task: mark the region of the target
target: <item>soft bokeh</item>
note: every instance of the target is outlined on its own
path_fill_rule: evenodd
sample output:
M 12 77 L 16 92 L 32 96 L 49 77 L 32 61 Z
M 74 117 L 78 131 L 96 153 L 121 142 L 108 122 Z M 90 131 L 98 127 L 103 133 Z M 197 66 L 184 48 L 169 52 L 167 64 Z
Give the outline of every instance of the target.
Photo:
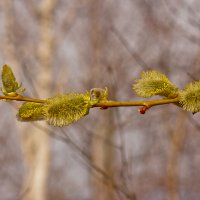
M 63 128 L 53 128 L 42 122 L 32 123 L 23 123 L 16 120 L 16 112 L 21 102 L 6 102 L 2 101 L 0 105 L 0 145 L 0 200 L 109 200 L 113 199 L 152 200 L 180 200 L 200 200 L 200 131 L 199 114 L 192 115 L 173 105 L 155 106 L 144 115 L 140 115 L 135 107 L 114 108 L 106 110 L 92 109 L 87 117 L 76 123 Z M 36 98 L 47 98 L 61 93 L 72 92 L 84 92 L 94 87 L 109 88 L 109 99 L 121 101 L 142 100 L 135 95 L 131 89 L 134 79 L 139 77 L 140 73 L 145 70 L 152 69 L 165 73 L 179 88 L 183 88 L 186 83 L 200 79 L 200 1 L 196 0 L 189 1 L 181 0 L 74 0 L 0 0 L 0 66 L 6 63 L 11 66 L 17 78 L 26 88 L 25 95 Z

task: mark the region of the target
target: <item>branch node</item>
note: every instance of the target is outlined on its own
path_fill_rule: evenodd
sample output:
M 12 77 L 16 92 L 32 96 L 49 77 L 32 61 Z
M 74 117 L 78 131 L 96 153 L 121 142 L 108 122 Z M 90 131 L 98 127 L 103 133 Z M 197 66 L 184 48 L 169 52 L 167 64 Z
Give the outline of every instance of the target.
M 107 106 L 101 106 L 100 109 L 103 110 L 110 108 Z
M 138 109 L 138 112 L 141 114 L 145 114 L 146 112 L 151 106 L 144 105 L 144 106 Z

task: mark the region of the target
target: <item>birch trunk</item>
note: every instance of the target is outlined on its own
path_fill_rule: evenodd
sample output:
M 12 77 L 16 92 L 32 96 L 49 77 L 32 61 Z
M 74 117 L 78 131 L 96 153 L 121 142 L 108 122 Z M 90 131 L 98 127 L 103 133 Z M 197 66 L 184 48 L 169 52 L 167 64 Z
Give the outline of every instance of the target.
M 20 135 L 22 143 L 22 149 L 24 156 L 26 168 L 26 174 L 22 191 L 21 199 L 26 200 L 46 200 L 47 187 L 48 171 L 50 156 L 50 149 L 49 138 L 48 134 L 41 130 L 37 129 L 29 123 L 26 127 L 26 125 L 19 126 Z M 36 49 L 36 53 L 38 56 L 38 66 L 39 64 L 38 76 L 34 78 L 40 90 L 41 98 L 47 98 L 51 96 L 50 91 L 50 84 L 52 80 L 51 68 L 52 64 L 53 46 L 54 45 L 53 38 L 52 27 L 53 17 L 53 13 L 55 6 L 55 0 L 43 0 L 39 6 L 39 12 L 34 14 L 39 17 L 39 36 L 38 49 Z M 16 54 L 17 49 L 13 44 L 9 37 L 10 33 L 14 33 L 17 28 L 14 22 L 14 16 L 12 10 L 13 5 L 11 0 L 6 0 L 1 2 L 4 9 L 5 14 L 6 18 L 6 22 L 5 27 L 7 35 L 4 46 L 5 46 L 5 55 L 6 59 L 9 60 L 9 64 L 12 64 L 15 69 L 20 68 L 20 62 Z M 46 124 L 44 122 L 43 127 L 45 128 Z

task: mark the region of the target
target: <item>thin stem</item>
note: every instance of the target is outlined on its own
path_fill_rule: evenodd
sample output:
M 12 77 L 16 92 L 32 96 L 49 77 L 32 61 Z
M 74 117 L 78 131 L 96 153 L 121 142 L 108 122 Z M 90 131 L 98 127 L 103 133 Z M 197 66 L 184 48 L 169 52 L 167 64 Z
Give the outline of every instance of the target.
M 21 96 L 20 95 L 16 96 L 12 97 L 14 96 L 0 96 L 0 99 L 12 100 L 19 101 L 36 102 L 37 103 L 44 103 L 47 101 L 45 100 L 37 99 Z
M 178 97 L 173 99 L 163 99 L 159 100 L 143 101 L 127 102 L 110 101 L 106 101 L 98 103 L 92 107 L 100 107 L 104 108 L 105 106 L 105 108 L 110 107 L 119 107 L 136 106 L 145 106 L 150 107 L 158 105 L 168 104 L 173 103 L 178 103 L 179 101 Z
M 149 108 L 153 106 L 166 104 L 177 103 L 179 102 L 179 100 L 178 98 L 175 98 L 171 99 L 162 99 L 158 100 L 142 101 L 125 102 L 111 101 L 105 101 L 98 103 L 92 106 L 95 107 L 107 108 L 110 107 L 120 107 L 137 106 L 145 106 Z M 32 102 L 41 103 L 45 103 L 46 101 L 47 100 L 36 99 L 22 96 L 18 95 L 19 96 L 0 96 L 0 99 L 5 99 L 9 100 L 22 101 Z

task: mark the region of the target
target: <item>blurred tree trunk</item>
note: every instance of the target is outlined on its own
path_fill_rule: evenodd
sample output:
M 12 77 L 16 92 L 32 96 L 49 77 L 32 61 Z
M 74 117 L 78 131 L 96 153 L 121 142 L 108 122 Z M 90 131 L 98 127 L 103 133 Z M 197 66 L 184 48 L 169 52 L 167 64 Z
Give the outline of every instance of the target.
M 93 137 L 92 146 L 92 162 L 97 166 L 103 170 L 108 176 L 109 174 L 109 179 L 98 174 L 94 171 L 93 174 L 94 192 L 94 196 L 93 198 L 97 200 L 110 200 L 114 199 L 114 194 L 112 184 L 114 181 L 114 173 L 113 169 L 114 155 L 113 147 L 105 143 L 105 141 L 112 142 L 113 140 L 113 134 L 115 129 L 113 119 L 113 114 L 112 110 L 110 110 L 105 112 L 108 112 L 103 114 L 107 116 L 105 116 L 99 115 L 101 116 L 100 120 L 95 128 L 95 135 L 99 135 L 104 138 L 106 139 L 104 140 L 100 140 L 99 137 Z
M 14 18 L 13 9 L 12 1 L 10 0 L 3 0 L 5 1 L 1 1 L 0 4 L 5 14 L 5 25 L 4 23 L 5 29 L 5 37 L 3 41 L 3 47 L 5 55 L 6 61 L 8 60 L 9 62 L 8 64 L 12 66 L 17 69 L 18 65 L 19 67 L 19 62 L 17 59 L 16 53 L 15 51 L 15 47 L 11 40 L 11 39 L 13 35 L 13 31 L 16 27 L 15 26 Z
M 98 122 L 94 129 L 95 134 L 92 139 L 92 162 L 106 173 L 109 177 L 109 179 L 102 175 L 98 174 L 94 170 L 92 174 L 92 180 L 94 184 L 94 190 L 93 188 L 94 194 L 93 199 L 98 200 L 110 200 L 114 199 L 114 193 L 113 189 L 112 184 L 114 180 L 113 166 L 114 160 L 114 151 L 113 147 L 108 145 L 110 141 L 112 144 L 113 136 L 115 129 L 114 118 L 112 109 L 110 109 L 98 114 Z M 93 78 L 92 83 L 93 87 L 95 84 L 97 87 L 110 78 L 104 76 L 105 80 L 101 80 L 100 74 L 102 73 L 102 65 L 105 70 L 107 59 L 105 53 L 107 34 L 105 27 L 105 21 L 102 21 L 102 14 L 103 4 L 101 0 L 90 0 L 91 25 L 90 23 L 91 29 L 91 53 L 90 55 L 92 59 L 91 62 L 91 70 L 90 72 L 92 77 L 96 77 L 96 79 Z M 100 140 L 98 136 L 100 136 L 106 140 Z M 105 141 L 108 141 L 107 145 Z
M 182 151 L 184 144 L 184 143 L 186 136 L 187 131 L 186 130 L 187 124 L 186 126 L 187 114 L 188 113 L 181 111 L 178 117 L 176 126 L 174 131 L 172 134 L 170 144 L 169 154 L 167 170 L 166 183 L 167 188 L 168 192 L 168 200 L 179 200 L 179 189 L 180 191 L 179 185 L 179 181 L 180 155 Z
M 27 200 L 43 200 L 47 199 L 46 196 L 48 172 L 49 158 L 50 157 L 49 152 L 49 138 L 48 134 L 41 130 L 36 129 L 35 127 L 30 124 L 27 126 L 19 126 L 20 131 L 22 140 L 23 151 L 26 163 L 27 170 L 22 195 L 22 199 Z M 38 76 L 34 78 L 40 88 L 39 92 L 43 98 L 51 97 L 50 90 L 50 85 L 52 78 L 51 72 L 53 48 L 53 36 L 51 28 L 52 23 L 53 19 L 53 11 L 55 7 L 55 0 L 42 0 L 39 6 L 39 12 L 34 14 L 39 18 L 39 38 L 38 49 L 36 49 L 38 57 L 38 63 L 39 67 Z M 10 64 L 13 64 L 16 68 L 20 66 L 20 62 L 19 57 L 17 60 L 16 52 L 17 50 L 15 46 L 9 36 L 15 32 L 17 28 L 14 22 L 14 18 L 12 5 L 12 1 L 8 0 L 3 1 L 4 10 L 6 15 L 6 29 L 7 35 L 5 47 L 6 51 L 6 56 Z M 45 129 L 46 124 L 43 124 Z
M 53 12 L 55 5 L 55 0 L 44 0 L 40 3 L 39 12 L 39 36 L 38 53 L 39 73 L 37 79 L 37 83 L 40 87 L 40 93 L 42 94 L 42 98 L 47 98 L 51 96 L 50 91 L 50 84 L 52 80 L 51 68 L 52 64 L 53 52 L 53 37 L 52 30 Z M 29 166 L 33 174 L 32 173 L 31 187 L 28 192 L 24 199 L 36 200 L 43 200 L 47 199 L 46 196 L 48 174 L 49 158 L 49 138 L 48 134 L 43 131 L 37 131 L 33 135 L 32 145 L 36 147 L 34 154 L 30 163 L 36 164 Z M 48 125 L 43 124 L 44 129 Z
M 30 173 L 29 171 L 29 176 L 31 176 L 28 181 L 29 187 L 27 192 L 24 196 L 24 200 L 44 200 L 46 199 L 48 172 L 49 160 L 50 156 L 49 152 L 50 152 L 49 148 L 50 146 L 48 133 L 40 130 L 35 130 L 29 135 L 30 145 L 35 150 L 27 154 L 29 167 Z M 53 47 L 54 45 L 52 29 L 53 13 L 55 6 L 55 0 L 43 0 L 39 6 L 39 33 L 38 56 L 38 62 L 39 68 L 38 75 L 36 78 L 37 83 L 40 88 L 39 92 L 43 98 L 47 98 L 51 96 L 50 91 L 50 84 L 52 80 L 51 68 L 53 60 Z M 44 128 L 47 126 L 44 122 L 43 126 Z

